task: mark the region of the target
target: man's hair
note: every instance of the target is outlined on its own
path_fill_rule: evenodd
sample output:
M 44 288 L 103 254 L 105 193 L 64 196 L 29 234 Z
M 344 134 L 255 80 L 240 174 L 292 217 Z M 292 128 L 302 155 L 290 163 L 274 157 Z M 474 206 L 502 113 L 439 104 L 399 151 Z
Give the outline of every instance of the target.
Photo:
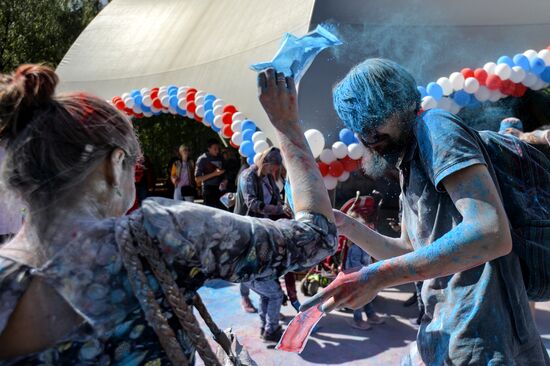
M 212 138 L 207 140 L 207 148 L 209 149 L 214 145 L 218 145 L 221 143 L 216 139 Z
M 348 74 L 333 88 L 333 101 L 334 107 L 339 117 L 349 129 L 360 134 L 380 126 L 389 118 L 396 115 L 417 113 L 420 107 L 420 94 L 415 81 L 411 74 L 398 64 L 390 60 L 374 58 L 368 59 L 352 68 Z

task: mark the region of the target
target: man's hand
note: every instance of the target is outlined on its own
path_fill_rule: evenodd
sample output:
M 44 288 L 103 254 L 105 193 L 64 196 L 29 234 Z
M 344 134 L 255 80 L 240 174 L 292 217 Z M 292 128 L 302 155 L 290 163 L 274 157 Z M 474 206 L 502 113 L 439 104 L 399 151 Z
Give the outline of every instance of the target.
M 215 177 L 220 176 L 224 174 L 225 172 L 225 170 L 221 169 L 217 169 L 212 173 L 214 176 Z
M 337 308 L 344 307 L 355 309 L 360 308 L 373 300 L 377 293 L 382 289 L 380 281 L 377 279 L 375 266 L 367 266 L 369 267 L 357 268 L 348 271 L 340 272 L 334 281 L 322 291 L 317 294 L 302 304 L 299 311 L 304 311 L 311 307 L 321 304 L 320 310 L 327 313 Z
M 258 83 L 259 99 L 270 120 L 274 127 L 280 130 L 285 130 L 291 122 L 297 123 L 299 118 L 298 116 L 297 95 L 293 78 L 285 77 L 283 73 L 278 73 L 272 68 L 258 74 Z

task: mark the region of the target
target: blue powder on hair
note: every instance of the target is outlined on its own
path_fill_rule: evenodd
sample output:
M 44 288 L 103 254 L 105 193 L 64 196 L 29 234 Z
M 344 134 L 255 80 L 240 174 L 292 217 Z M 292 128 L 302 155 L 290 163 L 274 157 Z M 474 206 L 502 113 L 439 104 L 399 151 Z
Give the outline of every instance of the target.
M 417 112 L 420 107 L 420 94 L 417 89 L 417 85 L 411 74 L 398 64 L 390 60 L 374 58 L 365 61 L 353 67 L 347 75 L 333 89 L 333 101 L 336 112 L 340 118 L 348 128 L 357 133 L 365 133 L 379 126 L 392 116 L 406 113 Z

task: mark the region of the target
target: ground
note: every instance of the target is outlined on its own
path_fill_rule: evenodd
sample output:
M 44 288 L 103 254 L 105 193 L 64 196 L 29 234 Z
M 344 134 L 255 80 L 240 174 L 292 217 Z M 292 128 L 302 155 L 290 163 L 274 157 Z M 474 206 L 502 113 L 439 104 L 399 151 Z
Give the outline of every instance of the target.
M 222 329 L 232 327 L 236 333 L 240 342 L 245 346 L 254 360 L 261 366 L 283 365 L 287 366 L 306 365 L 399 365 L 401 358 L 408 350 L 408 344 L 416 339 L 416 329 L 408 320 L 417 316 L 416 306 L 406 308 L 401 304 L 412 294 L 413 286 L 409 285 L 398 288 L 390 288 L 380 293 L 374 304 L 377 311 L 386 318 L 386 323 L 367 331 L 357 330 L 349 327 L 352 313 L 334 312 L 321 320 L 301 355 L 273 350 L 273 345 L 268 346 L 259 339 L 259 319 L 257 314 L 248 314 L 240 309 L 239 285 L 214 280 L 201 289 L 200 293 L 214 319 Z M 548 351 L 550 349 L 550 302 L 537 304 L 537 325 Z M 282 308 L 285 323 L 289 322 L 296 313 L 290 305 Z M 258 305 L 258 297 L 252 292 L 253 303 Z M 197 364 L 202 365 L 200 359 Z

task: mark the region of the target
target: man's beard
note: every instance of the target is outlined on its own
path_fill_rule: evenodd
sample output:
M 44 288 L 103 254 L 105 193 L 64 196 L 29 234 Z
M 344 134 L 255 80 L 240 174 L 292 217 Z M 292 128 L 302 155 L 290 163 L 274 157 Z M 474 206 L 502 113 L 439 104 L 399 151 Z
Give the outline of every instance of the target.
M 390 170 L 395 168 L 399 158 L 399 151 L 394 151 L 386 153 L 380 153 L 374 150 L 367 148 L 365 154 L 362 159 L 362 168 L 365 175 L 373 179 L 377 179 L 382 177 Z

